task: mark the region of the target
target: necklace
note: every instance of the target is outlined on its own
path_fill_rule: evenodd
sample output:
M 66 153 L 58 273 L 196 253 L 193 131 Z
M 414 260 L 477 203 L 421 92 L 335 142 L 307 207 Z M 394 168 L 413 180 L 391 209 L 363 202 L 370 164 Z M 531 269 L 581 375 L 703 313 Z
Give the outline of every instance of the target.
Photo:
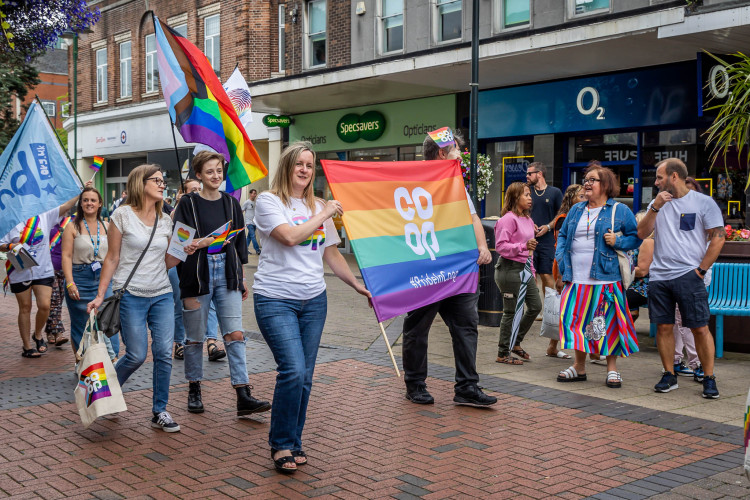
M 540 197 L 544 196 L 545 193 L 548 186 L 545 186 L 544 190 L 542 190 L 541 194 L 536 188 L 535 186 L 534 189 L 534 190 L 537 196 Z
M 590 219 L 590 210 L 587 206 L 586 210 L 587 214 L 587 224 L 586 231 L 587 239 L 589 239 L 589 233 L 591 225 L 591 224 L 596 222 L 596 216 L 592 222 Z

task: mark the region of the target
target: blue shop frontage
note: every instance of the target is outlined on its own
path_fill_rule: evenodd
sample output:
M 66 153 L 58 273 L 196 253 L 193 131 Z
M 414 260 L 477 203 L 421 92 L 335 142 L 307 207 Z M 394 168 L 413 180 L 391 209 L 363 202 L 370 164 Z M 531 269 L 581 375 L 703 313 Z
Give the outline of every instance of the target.
M 620 200 L 635 212 L 645 208 L 654 196 L 655 165 L 665 158 L 676 157 L 685 162 L 691 175 L 716 199 L 728 220 L 743 221 L 747 202 L 744 191 L 746 183 L 746 154 L 719 163 L 712 168 L 704 134 L 712 119 L 703 111 L 706 101 L 713 105 L 726 97 L 726 72 L 710 57 L 699 56 L 696 60 L 644 68 L 527 85 L 481 91 L 479 97 L 479 128 L 480 149 L 491 157 L 495 175 L 492 188 L 485 201 L 485 216 L 499 215 L 504 191 L 513 181 L 525 181 L 525 168 L 531 161 L 543 161 L 549 169 L 548 183 L 564 190 L 568 185 L 581 182 L 583 171 L 590 160 L 597 160 L 614 171 L 620 182 Z

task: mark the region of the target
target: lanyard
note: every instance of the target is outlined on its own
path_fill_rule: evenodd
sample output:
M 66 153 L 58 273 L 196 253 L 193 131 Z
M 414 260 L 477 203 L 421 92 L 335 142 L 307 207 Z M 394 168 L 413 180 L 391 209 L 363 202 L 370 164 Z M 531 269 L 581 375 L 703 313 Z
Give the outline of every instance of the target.
M 96 244 L 94 244 L 94 241 L 91 232 L 85 219 L 84 217 L 84 223 L 90 238 L 92 245 L 94 248 L 94 258 L 97 258 L 100 244 L 100 233 L 99 224 L 97 220 L 97 237 Z

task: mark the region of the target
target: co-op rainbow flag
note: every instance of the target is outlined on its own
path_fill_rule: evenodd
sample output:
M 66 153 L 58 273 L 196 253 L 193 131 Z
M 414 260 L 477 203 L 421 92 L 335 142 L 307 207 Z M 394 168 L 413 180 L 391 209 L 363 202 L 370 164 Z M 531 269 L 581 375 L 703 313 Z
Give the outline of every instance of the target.
M 203 144 L 222 154 L 229 161 L 226 170 L 227 192 L 232 192 L 266 176 L 268 172 L 251 142 L 231 101 L 205 55 L 184 37 L 154 16 L 158 68 L 161 86 L 172 122 L 176 124 L 185 141 Z
M 382 321 L 453 295 L 476 291 L 478 283 L 478 251 L 466 194 L 458 160 L 391 162 L 352 162 L 320 160 L 335 199 L 340 201 L 344 209 L 343 222 L 365 282 L 373 296 L 372 301 L 378 321 Z

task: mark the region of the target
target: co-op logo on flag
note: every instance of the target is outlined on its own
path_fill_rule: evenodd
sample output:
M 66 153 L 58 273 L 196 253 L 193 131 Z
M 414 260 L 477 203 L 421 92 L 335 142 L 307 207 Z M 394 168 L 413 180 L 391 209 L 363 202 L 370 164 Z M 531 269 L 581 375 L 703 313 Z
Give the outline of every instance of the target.
M 429 254 L 431 260 L 436 260 L 435 253 L 439 253 L 439 244 L 436 236 L 434 223 L 429 220 L 433 215 L 433 206 L 432 195 L 422 187 L 416 187 L 410 192 L 404 187 L 398 187 L 394 192 L 394 199 L 397 211 L 406 222 L 404 229 L 405 242 L 415 254 L 420 255 Z M 415 214 L 423 221 L 421 226 L 414 222 Z

